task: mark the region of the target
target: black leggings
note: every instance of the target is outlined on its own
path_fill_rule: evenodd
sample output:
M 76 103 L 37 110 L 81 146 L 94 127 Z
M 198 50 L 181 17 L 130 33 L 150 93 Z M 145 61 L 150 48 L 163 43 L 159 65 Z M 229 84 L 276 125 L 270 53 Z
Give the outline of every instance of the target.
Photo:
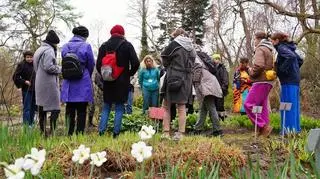
M 43 107 L 41 106 L 39 106 L 39 121 L 41 132 L 45 134 L 46 125 L 47 113 L 47 112 L 51 112 L 50 119 L 50 125 L 51 133 L 53 133 L 53 132 L 56 128 L 56 122 L 59 116 L 60 111 L 59 110 L 47 111 L 43 111 Z
M 87 107 L 88 103 L 86 102 L 67 102 L 65 116 L 66 114 L 66 120 L 69 121 L 68 125 L 69 123 L 68 135 L 72 135 L 74 133 L 75 125 L 75 119 L 77 119 L 77 124 L 76 133 L 77 134 L 81 133 L 82 134 L 84 133 L 86 121 Z M 77 118 L 76 117 L 77 114 Z

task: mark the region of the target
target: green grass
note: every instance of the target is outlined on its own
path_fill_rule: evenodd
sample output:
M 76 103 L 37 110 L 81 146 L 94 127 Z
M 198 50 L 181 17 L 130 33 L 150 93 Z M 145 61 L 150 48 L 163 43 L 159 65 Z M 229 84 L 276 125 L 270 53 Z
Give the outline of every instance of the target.
M 226 119 L 224 123 L 221 123 L 225 126 L 234 127 L 243 127 L 251 129 L 255 128 L 254 127 L 252 123 L 245 114 L 244 116 L 233 116 L 227 119 Z M 320 120 L 319 120 L 305 116 L 302 116 L 301 119 L 301 128 L 305 130 L 309 130 L 315 128 L 320 128 Z M 270 125 L 272 126 L 275 131 L 280 131 L 280 126 L 281 128 L 280 121 L 281 121 L 280 116 L 278 113 L 274 113 L 270 114 Z

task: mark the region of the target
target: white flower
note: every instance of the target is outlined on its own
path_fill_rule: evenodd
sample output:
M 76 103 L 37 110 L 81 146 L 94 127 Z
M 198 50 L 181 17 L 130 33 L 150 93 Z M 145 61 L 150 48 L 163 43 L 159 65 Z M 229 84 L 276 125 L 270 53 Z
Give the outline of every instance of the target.
M 23 165 L 23 169 L 26 170 L 30 170 L 32 175 L 36 176 L 37 175 L 39 174 L 42 167 L 44 163 L 45 159 L 46 153 L 45 149 L 38 151 L 38 149 L 34 148 L 31 149 L 31 154 L 26 155 L 25 157 L 25 161 Z
M 90 157 L 92 161 L 89 163 L 92 165 L 97 165 L 95 166 L 100 167 L 105 161 L 106 163 L 107 158 L 106 160 L 106 153 L 104 150 L 103 152 L 99 152 L 92 154 L 90 154 Z
M 5 167 L 4 172 L 5 170 L 5 175 L 7 178 L 8 179 L 23 179 L 25 175 L 25 173 L 22 169 L 22 167 L 24 163 L 24 158 L 19 158 L 15 160 L 15 164 L 7 165 L 9 166 Z
M 139 133 L 138 134 L 141 139 L 142 140 L 146 140 L 152 138 L 152 137 L 155 133 L 156 132 L 151 125 L 149 126 L 147 126 L 143 125 Z
M 152 147 L 150 146 L 145 146 L 147 145 L 143 142 L 141 141 L 137 143 L 133 143 L 131 153 L 134 158 L 139 162 L 141 162 L 146 159 L 152 156 Z
M 86 148 L 84 145 L 80 145 L 79 148 L 74 150 L 73 153 L 72 161 L 77 163 L 81 164 L 85 163 L 83 162 L 88 159 L 90 155 L 90 148 Z

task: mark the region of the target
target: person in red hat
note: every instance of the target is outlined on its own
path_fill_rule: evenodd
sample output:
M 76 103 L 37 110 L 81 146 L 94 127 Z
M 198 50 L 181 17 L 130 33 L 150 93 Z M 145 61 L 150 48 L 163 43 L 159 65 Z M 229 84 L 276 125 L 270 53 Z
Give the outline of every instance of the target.
M 103 95 L 104 103 L 102 111 L 101 118 L 99 126 L 99 134 L 102 135 L 104 134 L 107 127 L 109 116 L 111 109 L 112 104 L 115 104 L 115 115 L 113 137 L 115 138 L 119 135 L 121 128 L 124 111 L 125 106 L 124 105 L 128 98 L 128 94 L 130 87 L 130 76 L 132 76 L 136 73 L 138 69 L 140 64 L 136 53 L 134 48 L 131 43 L 126 40 L 124 36 L 125 32 L 124 28 L 120 25 L 115 25 L 110 31 L 111 36 L 108 41 L 104 42 L 99 49 L 98 57 L 96 65 L 97 72 L 102 75 L 101 67 L 103 67 L 102 63 L 104 58 L 110 52 L 115 52 L 116 60 L 116 65 L 121 68 L 123 68 L 123 70 L 119 76 L 115 79 L 109 80 L 110 81 L 105 80 L 103 86 Z

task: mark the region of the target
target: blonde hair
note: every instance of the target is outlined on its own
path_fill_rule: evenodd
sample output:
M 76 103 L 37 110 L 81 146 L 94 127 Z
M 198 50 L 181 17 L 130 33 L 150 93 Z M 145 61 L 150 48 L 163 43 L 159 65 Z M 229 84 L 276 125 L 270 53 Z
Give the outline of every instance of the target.
M 155 60 L 152 55 L 146 55 L 141 62 L 140 65 L 141 68 L 146 68 L 145 60 L 146 61 L 148 59 L 152 60 L 153 66 L 153 67 L 157 67 L 158 66 L 156 62 L 155 61 Z

